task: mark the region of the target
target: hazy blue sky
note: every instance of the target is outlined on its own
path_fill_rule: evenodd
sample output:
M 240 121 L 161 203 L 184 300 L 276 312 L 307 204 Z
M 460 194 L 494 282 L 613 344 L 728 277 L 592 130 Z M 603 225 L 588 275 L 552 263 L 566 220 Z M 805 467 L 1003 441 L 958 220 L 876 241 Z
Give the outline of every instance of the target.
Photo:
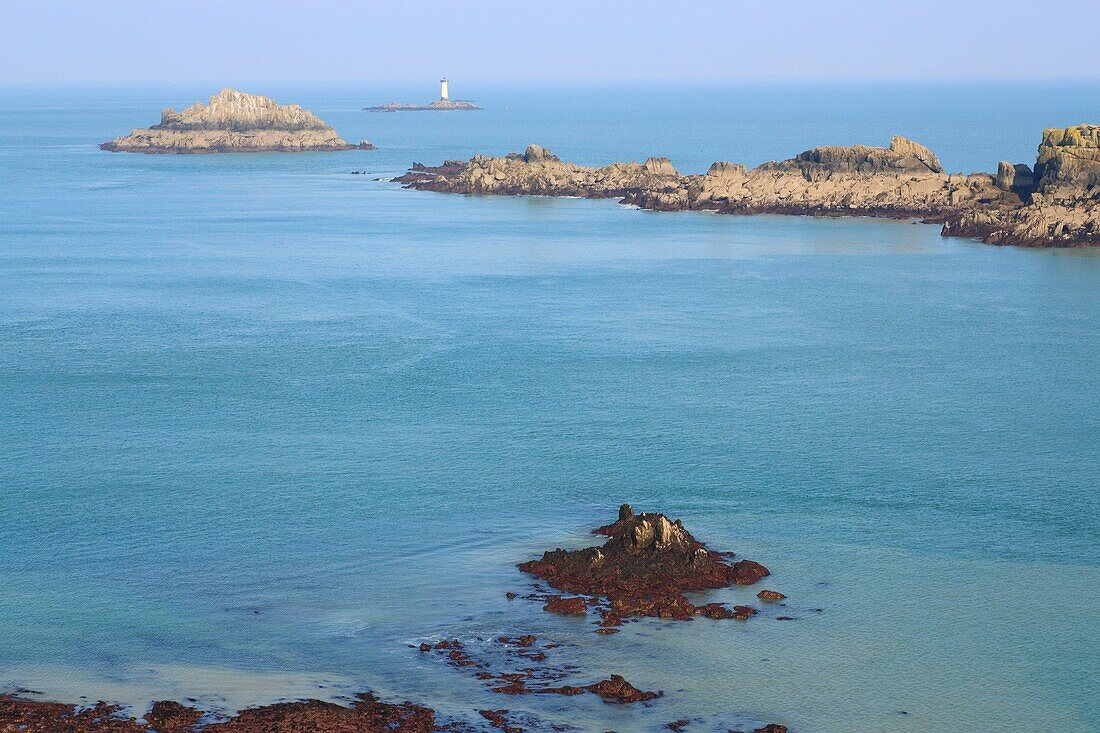
M 608 0 L 367 2 L 291 0 L 240 1 L 226 0 L 0 0 L 0 82 L 203 81 L 358 81 L 434 77 L 441 74 L 470 79 L 593 79 L 960 78 L 1100 78 L 1100 1 L 1065 0 L 1052 4 L 1014 0 L 818 1 L 645 2 Z

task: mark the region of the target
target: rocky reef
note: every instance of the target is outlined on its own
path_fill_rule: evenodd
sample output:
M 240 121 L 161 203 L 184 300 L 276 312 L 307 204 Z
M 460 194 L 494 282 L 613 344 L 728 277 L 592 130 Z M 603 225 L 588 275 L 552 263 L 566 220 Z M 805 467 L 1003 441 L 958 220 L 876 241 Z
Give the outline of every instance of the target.
M 562 719 L 543 718 L 543 712 L 456 708 L 450 700 L 445 713 L 415 702 L 385 702 L 368 691 L 336 702 L 312 699 L 273 703 L 228 714 L 167 700 L 154 702 L 148 709 L 133 711 L 104 702 L 77 706 L 0 693 L 0 733 L 427 733 L 431 732 L 474 733 L 501 730 L 513 733 L 579 730 L 568 718 L 568 710 L 549 711 Z M 682 593 L 755 582 L 769 574 L 765 567 L 749 560 L 729 561 L 731 554 L 711 551 L 676 521 L 660 513 L 637 514 L 626 504 L 620 507 L 617 521 L 593 530 L 609 539 L 600 547 L 546 552 L 541 558 L 518 566 L 560 590 L 589 596 L 530 595 L 547 601 L 547 611 L 587 614 L 589 605 L 601 611 L 600 633 L 614 633 L 627 616 L 747 618 L 758 613 L 748 606 L 693 605 Z M 569 698 L 592 695 L 609 704 L 633 705 L 660 714 L 663 691 L 637 688 L 622 675 L 589 670 L 584 645 L 512 631 L 513 636 L 468 634 L 462 639 L 447 636 L 408 645 L 424 659 L 434 659 L 472 678 L 500 699 L 548 695 Z M 711 714 L 665 724 L 668 730 L 734 730 L 723 716 Z M 783 733 L 785 726 L 736 715 L 756 733 Z M 765 589 L 758 598 L 782 601 L 783 594 Z M 650 175 L 670 175 L 664 162 L 656 162 Z
M 412 703 L 394 704 L 384 703 L 368 693 L 360 695 L 348 706 L 316 700 L 274 704 L 245 710 L 232 717 L 208 721 L 203 712 L 176 702 L 160 701 L 153 704 L 142 720 L 127 716 L 120 708 L 101 702 L 94 706 L 82 708 L 56 703 L 25 700 L 10 695 L 0 696 L 0 730 L 4 733 L 145 733 L 149 731 L 160 733 L 193 733 L 199 730 L 209 733 L 290 733 L 294 732 L 427 733 L 438 730 L 435 711 Z
M 685 620 L 698 616 L 713 618 L 747 618 L 757 613 L 756 609 L 742 605 L 730 609 L 719 603 L 694 605 L 683 593 L 754 583 L 770 573 L 765 567 L 751 560 L 727 561 L 728 555 L 709 550 L 686 530 L 681 522 L 658 513 L 635 514 L 628 503 L 620 507 L 618 520 L 594 531 L 610 538 L 604 545 L 576 550 L 557 549 L 545 553 L 540 559 L 521 563 L 518 568 L 543 580 L 556 589 L 593 597 L 602 617 L 601 629 L 616 626 L 629 616 L 647 616 Z M 585 613 L 588 602 L 579 596 L 572 598 L 549 596 L 545 610 L 562 613 Z
M 524 153 L 498 157 L 478 156 L 433 167 L 416 164 L 396 181 L 415 189 L 466 194 L 566 196 L 615 199 L 641 208 L 665 211 L 700 210 L 728 214 L 776 214 L 913 218 L 943 224 L 943 235 L 976 237 L 990 243 L 1040 247 L 1100 245 L 1100 126 L 1079 126 L 1045 131 L 1034 169 L 1025 164 L 1002 162 L 997 173 L 947 174 L 931 150 L 904 137 L 894 137 L 888 147 L 817 147 L 784 161 L 765 163 L 753 169 L 731 162 L 715 162 L 704 175 L 680 175 L 667 158 L 650 158 L 643 163 L 615 163 L 598 168 L 562 162 L 547 149 L 532 144 Z
M 482 109 L 472 102 L 467 100 L 448 100 L 441 99 L 427 104 L 419 104 L 403 102 L 393 102 L 382 105 L 368 107 L 364 108 L 365 111 L 378 112 L 423 111 L 477 111 Z
M 224 89 L 204 104 L 199 101 L 179 113 L 170 108 L 163 110 L 161 122 L 148 128 L 136 129 L 129 134 L 102 144 L 101 149 L 116 152 L 169 153 L 295 152 L 314 151 L 371 150 L 374 146 L 366 140 L 355 146 L 346 142 L 328 125 L 311 112 L 296 105 L 279 105 L 271 98 Z

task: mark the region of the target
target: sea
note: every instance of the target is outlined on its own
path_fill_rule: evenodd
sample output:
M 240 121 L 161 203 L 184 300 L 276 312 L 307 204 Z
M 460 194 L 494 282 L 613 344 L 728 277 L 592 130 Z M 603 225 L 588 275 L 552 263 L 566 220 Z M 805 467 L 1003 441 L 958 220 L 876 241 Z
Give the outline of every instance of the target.
M 217 92 L 222 85 L 0 88 L 0 690 L 79 704 L 108 699 L 141 714 L 152 699 L 188 699 L 217 712 L 297 698 L 343 699 L 362 690 L 427 704 L 449 716 L 502 706 L 587 731 L 654 731 L 685 717 L 704 732 L 783 722 L 795 733 L 1098 732 L 1100 713 L 1100 250 L 1026 250 L 941 237 L 938 226 L 906 221 L 645 212 L 606 200 L 463 196 L 410 191 L 388 181 L 412 164 L 520 151 L 534 142 L 585 165 L 666 155 L 681 172 L 703 172 L 716 159 L 756 165 L 823 144 L 887 145 L 896 133 L 930 146 L 950 171 L 995 171 L 998 161 L 1033 162 L 1043 128 L 1100 121 L 1100 85 L 1047 83 L 509 84 L 452 80 L 452 94 L 480 103 L 482 112 L 367 113 L 360 108 L 396 100 L 430 102 L 435 84 L 238 85 L 312 110 L 350 141 L 371 140 L 378 150 L 333 153 L 154 156 L 102 152 L 97 145 Z M 762 584 L 703 593 L 700 599 L 761 607 L 749 621 L 638 621 L 612 637 L 595 635 L 592 620 L 551 615 L 523 596 L 533 584 L 515 565 L 554 547 L 583 547 L 623 503 L 672 515 L 709 546 L 763 562 L 773 573 Z M 477 642 L 519 632 L 557 643 L 580 685 L 617 673 L 665 696 L 644 707 L 546 695 L 502 699 L 477 680 L 409 646 L 450 637 Z M 784 607 L 756 601 L 762 586 L 787 594 Z

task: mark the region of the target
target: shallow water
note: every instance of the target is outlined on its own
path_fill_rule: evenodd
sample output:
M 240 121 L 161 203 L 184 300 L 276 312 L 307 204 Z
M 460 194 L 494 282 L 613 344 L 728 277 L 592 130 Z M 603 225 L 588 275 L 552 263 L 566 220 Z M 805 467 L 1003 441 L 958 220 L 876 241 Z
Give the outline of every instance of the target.
M 142 707 L 152 698 L 193 696 L 222 708 L 368 689 L 461 711 L 501 705 L 477 683 L 406 648 L 425 638 L 529 631 L 571 643 L 561 654 L 669 694 L 649 710 L 579 700 L 510 699 L 507 703 L 594 729 L 653 729 L 683 716 L 786 722 L 799 731 L 1097 730 L 1100 673 L 1100 258 L 1095 251 L 1029 251 L 940 238 L 936 227 L 900 222 L 645 213 L 604 201 L 462 197 L 404 191 L 380 180 L 413 162 L 510 151 L 536 141 L 586 163 L 665 153 L 688 172 L 722 158 L 758 163 L 820 143 L 882 143 L 901 131 L 939 151 L 948 169 L 993 169 L 998 158 L 1031 159 L 1042 127 L 1100 119 L 1097 90 L 996 88 L 553 88 L 541 96 L 502 87 L 463 91 L 489 108 L 479 114 L 366 114 L 357 107 L 417 95 L 413 89 L 254 90 L 304 102 L 349 139 L 371 138 L 381 150 L 332 154 L 178 157 L 103 154 L 94 145 L 215 90 L 6 90 L 0 98 L 0 685 L 64 699 L 104 697 Z M 768 564 L 790 604 L 745 622 L 643 623 L 611 638 L 503 595 L 528 586 L 513 564 L 547 547 L 579 544 L 624 501 L 677 515 L 703 540 Z M 714 592 L 713 600 L 748 601 L 758 588 Z

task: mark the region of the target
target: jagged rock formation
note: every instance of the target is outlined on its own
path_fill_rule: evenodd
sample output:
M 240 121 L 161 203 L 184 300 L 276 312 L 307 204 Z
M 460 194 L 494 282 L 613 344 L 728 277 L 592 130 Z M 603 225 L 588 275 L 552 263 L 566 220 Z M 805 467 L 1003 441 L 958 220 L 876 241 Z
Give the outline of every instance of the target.
M 1012 184 L 1028 201 L 1025 206 L 1004 210 L 976 210 L 964 213 L 957 220 L 945 222 L 944 234 L 977 237 L 994 244 L 1013 244 L 1036 247 L 1057 246 L 1100 246 L 1100 126 L 1079 125 L 1070 128 L 1045 130 L 1033 172 L 1022 164 L 1013 165 Z M 997 178 L 1009 179 L 1007 163 L 1002 163 Z
M 150 153 L 284 152 L 375 149 L 367 140 L 357 145 L 348 144 L 329 126 L 309 111 L 297 105 L 279 105 L 272 99 L 224 88 L 204 105 L 199 101 L 179 113 L 170 108 L 163 110 L 161 122 L 148 128 L 134 130 L 129 135 L 101 144 L 103 150 Z
M 1098 245 L 1100 237 L 1100 126 L 1080 126 L 1045 131 L 1034 172 L 1025 164 L 1002 163 L 996 174 L 947 174 L 931 150 L 904 137 L 894 137 L 889 147 L 817 147 L 784 161 L 766 163 L 751 170 L 740 164 L 716 161 L 704 175 L 680 175 L 666 158 L 651 158 L 644 163 L 617 163 L 597 168 L 563 162 L 543 147 L 530 146 L 525 153 L 502 157 L 476 156 L 467 162 L 449 161 L 438 168 L 415 164 L 407 174 L 395 180 L 415 189 L 471 194 L 570 196 L 619 199 L 624 203 L 658 211 L 703 210 L 729 214 L 775 213 L 779 214 L 916 218 L 943 224 L 943 235 L 977 237 L 989 243 L 1039 247 Z

